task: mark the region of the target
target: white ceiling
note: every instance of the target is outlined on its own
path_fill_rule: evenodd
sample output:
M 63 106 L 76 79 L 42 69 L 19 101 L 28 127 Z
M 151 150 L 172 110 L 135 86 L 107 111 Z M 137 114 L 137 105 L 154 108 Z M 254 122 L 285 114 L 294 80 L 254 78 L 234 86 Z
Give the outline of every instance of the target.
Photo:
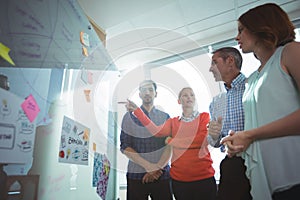
M 77 0 L 87 15 L 95 21 L 101 28 L 105 30 L 107 36 L 106 47 L 119 69 L 126 69 L 144 64 L 145 63 L 194 49 L 214 43 L 234 38 L 236 34 L 236 21 L 240 14 L 255 6 L 269 2 L 273 2 L 279 4 L 289 15 L 292 20 L 300 18 L 300 0 L 277 0 L 273 1 L 259 0 L 256 1 L 248 0 L 150 0 Z

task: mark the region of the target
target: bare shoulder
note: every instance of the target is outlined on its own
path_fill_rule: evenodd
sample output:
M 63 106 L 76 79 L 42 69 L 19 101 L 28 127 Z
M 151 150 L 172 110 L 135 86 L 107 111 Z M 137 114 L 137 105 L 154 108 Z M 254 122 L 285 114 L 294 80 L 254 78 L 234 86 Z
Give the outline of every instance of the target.
M 282 64 L 288 68 L 289 69 L 291 67 L 297 67 L 295 66 L 299 65 L 300 58 L 299 54 L 300 50 L 300 42 L 298 42 L 294 41 L 287 44 L 285 46 L 282 53 Z
M 300 42 L 292 41 L 294 42 L 291 42 L 285 45 L 285 46 L 283 50 L 283 55 L 288 56 L 291 54 L 291 55 L 295 55 L 295 54 L 299 55 L 300 49 Z
M 298 87 L 300 87 L 300 46 L 300 42 L 291 42 L 287 44 L 286 44 L 283 50 L 281 60 L 283 68 L 285 68 L 290 76 L 294 77 L 293 78 L 297 83 Z

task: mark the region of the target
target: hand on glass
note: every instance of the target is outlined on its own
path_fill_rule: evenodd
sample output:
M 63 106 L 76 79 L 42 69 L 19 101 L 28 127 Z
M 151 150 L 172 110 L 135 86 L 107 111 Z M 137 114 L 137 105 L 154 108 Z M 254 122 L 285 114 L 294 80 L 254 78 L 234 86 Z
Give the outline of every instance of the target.
M 218 117 L 217 121 L 210 121 L 208 125 L 208 134 L 215 140 L 217 140 L 220 136 L 221 131 L 222 127 L 222 117 Z
M 128 112 L 132 112 L 138 108 L 136 104 L 132 101 L 128 99 L 127 100 L 127 104 L 126 102 L 125 106 Z

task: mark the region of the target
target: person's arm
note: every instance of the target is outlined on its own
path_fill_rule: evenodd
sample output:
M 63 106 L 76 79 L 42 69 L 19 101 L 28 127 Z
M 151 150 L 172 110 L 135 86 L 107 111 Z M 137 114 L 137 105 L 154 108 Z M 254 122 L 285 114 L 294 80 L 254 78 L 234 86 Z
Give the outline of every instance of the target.
M 163 148 L 165 148 L 160 159 L 157 164 L 162 170 L 168 163 L 171 157 L 172 151 L 172 150 L 171 146 L 167 145 Z
M 132 136 L 126 133 L 124 129 L 124 123 L 125 125 L 127 121 L 123 118 L 122 123 L 122 128 L 120 136 L 120 149 L 123 154 L 127 156 L 127 158 L 144 168 L 146 172 L 158 170 L 160 168 L 154 164 L 153 164 L 146 160 L 142 157 L 139 154 L 136 150 L 132 148 Z
M 227 153 L 231 156 L 235 155 L 247 149 L 253 141 L 264 139 L 296 135 L 300 135 L 300 128 L 299 124 L 300 118 L 300 110 L 298 110 L 280 119 L 274 121 L 265 125 L 251 130 L 234 132 L 230 133 L 230 135 L 222 139 L 221 144 L 225 144 L 227 147 Z
M 123 152 L 128 158 L 129 159 L 135 163 L 141 166 L 148 172 L 153 172 L 157 170 L 160 170 L 160 166 L 157 165 L 159 164 L 155 164 L 148 161 L 141 157 L 133 148 L 129 147 L 128 147 L 124 149 Z
M 194 136 L 190 136 L 188 137 L 184 135 L 183 137 L 179 137 L 177 136 L 173 138 L 172 137 L 168 137 L 165 142 L 167 144 L 177 148 L 188 149 L 199 149 L 207 145 L 206 137 L 207 133 L 207 124 L 209 121 L 209 117 L 208 113 L 203 113 L 198 117 L 200 117 L 200 121 L 197 132 Z
M 223 92 L 214 97 L 212 101 L 209 106 L 209 111 L 211 118 L 211 120 L 208 125 L 208 133 L 207 140 L 210 145 L 217 148 L 220 147 L 220 142 L 222 138 L 221 129 L 222 131 L 222 116 L 225 116 L 226 104 L 227 98 L 226 93 Z
M 253 141 L 257 140 L 273 138 L 279 137 L 296 135 L 300 135 L 300 128 L 299 124 L 300 120 L 300 108 L 292 113 L 280 119 L 274 121 L 263 126 L 253 129 L 241 132 L 236 132 L 239 134 L 234 134 L 222 140 L 222 143 L 227 145 L 229 151 L 233 154 L 238 153 L 241 151 L 245 151 Z M 292 42 L 287 44 L 283 50 L 282 55 L 281 62 L 283 70 L 291 76 L 295 82 L 297 86 L 298 90 L 300 90 L 300 58 L 299 54 L 300 50 L 300 42 Z
M 156 165 L 161 169 L 155 171 L 146 173 L 143 178 L 142 181 L 143 183 L 147 183 L 152 182 L 159 179 L 159 177 L 163 174 L 163 170 L 166 165 L 167 165 L 169 161 L 171 156 L 172 150 L 171 146 L 167 145 L 164 148 L 164 152 L 162 154 L 160 159 Z
M 298 110 L 282 118 L 267 125 L 263 126 L 256 130 L 251 131 L 248 135 L 249 135 L 250 139 L 254 140 L 270 138 L 277 137 L 292 135 L 300 135 L 300 128 L 299 124 L 300 120 L 300 108 Z M 297 86 L 298 91 L 300 94 L 300 58 L 299 54 L 300 50 L 300 42 L 291 42 L 284 47 L 281 60 L 283 69 L 287 68 L 286 69 L 288 74 L 292 77 L 295 82 Z
M 146 114 L 139 108 L 138 108 L 134 110 L 134 114 L 140 121 L 149 131 L 152 134 L 157 137 L 165 137 L 171 135 L 171 119 L 169 119 L 163 124 L 158 126 L 150 120 Z
M 167 137 L 165 141 L 165 143 L 173 147 L 183 149 L 200 149 L 202 145 L 203 141 L 200 142 L 199 140 L 195 139 L 196 136 L 192 137 L 179 137 L 181 138 L 176 137 L 172 138 L 173 137 Z
M 183 137 L 179 138 L 177 137 L 171 138 L 173 137 L 167 137 L 167 140 L 166 138 L 165 143 L 169 145 L 177 148 L 185 149 L 192 148 L 190 149 L 199 148 L 201 147 L 201 145 L 200 143 L 196 143 L 194 140 L 195 137 L 187 137 L 181 138 Z
M 220 142 L 222 138 L 221 132 L 222 128 L 222 117 L 218 117 L 217 121 L 210 121 L 208 125 L 208 134 L 207 139 L 209 144 L 214 147 L 220 147 Z
M 133 112 L 133 113 L 139 120 L 148 130 L 151 134 L 157 137 L 165 137 L 171 135 L 171 119 L 169 119 L 163 124 L 158 126 L 150 120 L 146 114 L 139 108 L 137 106 L 134 102 L 127 99 L 128 103 L 126 105 L 128 112 Z
M 152 172 L 148 172 L 144 175 L 142 179 L 142 183 L 150 183 L 155 181 L 159 179 L 159 177 L 163 174 L 163 170 L 159 169 L 161 170 L 157 170 Z

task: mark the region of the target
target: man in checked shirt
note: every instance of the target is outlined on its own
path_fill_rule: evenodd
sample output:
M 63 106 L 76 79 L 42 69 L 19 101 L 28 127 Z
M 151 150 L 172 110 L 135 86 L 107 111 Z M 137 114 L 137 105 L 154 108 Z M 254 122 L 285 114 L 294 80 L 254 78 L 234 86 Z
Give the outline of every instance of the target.
M 126 155 L 129 159 L 127 170 L 127 200 L 148 200 L 148 196 L 150 196 L 152 200 L 172 200 L 172 196 L 169 171 L 170 167 L 168 163 L 171 155 L 171 148 L 167 145 L 165 145 L 165 138 L 154 137 L 141 123 L 132 113 L 127 112 L 124 116 L 122 122 L 122 128 L 120 137 L 121 145 L 121 152 Z M 155 108 L 154 104 L 154 100 L 157 95 L 157 84 L 151 80 L 146 80 L 139 84 L 139 95 L 142 100 L 142 104 L 141 108 L 152 121 L 157 125 L 163 124 L 170 116 L 166 113 Z
M 239 131 L 244 130 L 244 112 L 242 102 L 242 98 L 245 88 L 246 77 L 241 73 L 242 57 L 239 51 L 232 47 L 224 47 L 213 52 L 212 61 L 209 71 L 213 73 L 215 81 L 223 81 L 226 92 L 220 94 L 214 97 L 209 108 L 212 121 L 208 124 L 208 140 L 210 144 L 215 147 L 220 147 L 222 152 L 226 151 L 223 145 L 220 146 L 220 141 L 223 137 L 227 136 L 230 130 Z M 220 179 L 217 196 L 217 200 L 251 200 L 252 198 L 250 192 L 250 184 L 245 172 L 246 169 L 242 158 L 237 156 L 230 158 L 227 156 L 221 161 L 220 168 Z

